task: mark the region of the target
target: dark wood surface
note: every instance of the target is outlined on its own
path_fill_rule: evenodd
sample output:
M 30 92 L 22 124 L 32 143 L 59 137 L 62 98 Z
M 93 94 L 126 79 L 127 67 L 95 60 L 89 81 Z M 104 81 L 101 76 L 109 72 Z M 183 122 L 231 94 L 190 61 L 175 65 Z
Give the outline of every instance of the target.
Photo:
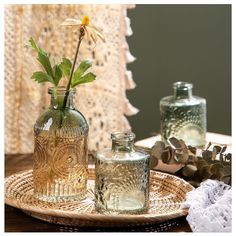
M 20 210 L 7 205 L 5 205 L 5 232 L 192 232 L 186 220 L 186 217 L 182 217 L 172 220 L 167 221 L 160 224 L 156 224 L 151 226 L 122 228 L 95 228 L 87 227 L 89 228 L 81 227 L 75 227 L 59 225 L 54 224 L 45 222 L 31 217 L 27 215 Z M 33 161 L 32 159 L 32 155 L 28 154 L 18 154 L 14 155 L 5 155 L 5 177 L 22 170 L 32 169 L 32 165 Z M 92 160 L 90 158 L 90 163 Z

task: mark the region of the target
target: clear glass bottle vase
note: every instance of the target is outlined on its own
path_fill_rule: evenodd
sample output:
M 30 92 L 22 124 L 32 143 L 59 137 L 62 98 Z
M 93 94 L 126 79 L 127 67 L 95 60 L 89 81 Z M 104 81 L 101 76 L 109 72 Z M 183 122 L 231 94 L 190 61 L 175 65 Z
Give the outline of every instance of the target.
M 33 173 L 34 191 L 35 197 L 44 201 L 55 202 L 79 200 L 85 197 L 88 174 L 88 168 L 87 159 L 88 153 L 87 142 L 88 130 L 89 128 L 85 118 L 80 112 L 76 110 L 73 103 L 73 99 L 75 95 L 75 90 L 70 91 L 68 97 L 66 106 L 63 109 L 63 101 L 67 90 L 61 86 L 57 91 L 50 87 L 48 91 L 51 96 L 51 106 L 39 116 L 34 126 L 34 131 L 35 143 L 33 159 L 34 159 Z
M 162 140 L 166 143 L 169 138 L 173 137 L 184 140 L 186 144 L 197 147 L 201 147 L 205 145 L 206 127 L 206 99 L 192 95 L 193 84 L 186 82 L 177 82 L 173 84 L 174 94 L 175 95 L 162 98 L 160 102 L 161 129 L 161 134 Z
M 136 150 L 133 146 L 135 135 L 132 133 L 127 133 L 117 132 L 111 134 L 112 142 L 112 149 L 106 149 L 97 153 L 96 157 L 95 168 L 96 177 L 95 182 L 95 204 L 97 211 L 102 212 L 134 214 L 146 211 L 148 209 L 149 195 L 149 168 L 150 156 L 145 152 Z

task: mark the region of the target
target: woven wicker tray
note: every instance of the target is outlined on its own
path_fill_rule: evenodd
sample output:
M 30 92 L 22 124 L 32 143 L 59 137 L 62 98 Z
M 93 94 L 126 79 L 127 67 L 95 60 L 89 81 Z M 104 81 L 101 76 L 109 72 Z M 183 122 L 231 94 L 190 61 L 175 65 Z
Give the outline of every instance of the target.
M 144 225 L 148 225 L 179 217 L 187 214 L 187 209 L 181 209 L 180 205 L 185 199 L 186 193 L 194 189 L 192 186 L 182 179 L 172 175 L 155 171 L 151 171 L 150 176 L 150 206 L 147 213 L 138 215 L 127 215 L 101 214 L 97 213 L 94 207 L 94 179 L 95 175 L 94 170 L 94 166 L 89 166 L 89 176 L 87 196 L 85 200 L 62 203 L 49 203 L 41 201 L 33 197 L 33 183 L 32 170 L 17 173 L 6 178 L 5 181 L 5 203 L 12 206 L 20 209 L 24 212 L 33 217 L 49 222 L 66 225 L 75 226 L 98 226 L 107 227 Z

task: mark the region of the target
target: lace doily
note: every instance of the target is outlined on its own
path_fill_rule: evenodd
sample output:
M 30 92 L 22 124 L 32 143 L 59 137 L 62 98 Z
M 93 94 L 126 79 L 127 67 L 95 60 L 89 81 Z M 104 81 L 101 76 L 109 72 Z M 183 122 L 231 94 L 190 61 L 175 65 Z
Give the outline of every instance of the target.
M 187 218 L 187 220 L 191 228 L 195 232 L 231 232 L 232 218 L 232 192 L 231 187 L 219 181 L 209 179 L 201 183 L 200 187 L 188 193 L 186 202 L 182 204 L 181 208 L 189 208 L 189 212 Z
M 135 58 L 130 54 L 128 45 L 126 41 L 126 37 L 132 34 L 129 20 L 127 17 L 127 9 L 135 6 L 130 5 L 117 4 L 101 5 L 69 5 L 71 4 L 57 5 L 36 4 L 34 5 L 29 4 L 25 5 L 5 5 L 4 13 L 5 27 L 5 133 L 5 153 L 33 153 L 33 126 L 37 118 L 42 110 L 49 106 L 50 97 L 47 93 L 47 89 L 50 85 L 37 84 L 29 78 L 35 70 L 40 70 L 34 53 L 24 47 L 30 37 L 33 36 L 38 44 L 47 51 L 51 53 L 52 57 L 57 59 L 64 57 L 73 58 L 75 52 L 78 35 L 59 26 L 61 22 L 67 18 L 74 18 L 79 19 L 84 15 L 88 15 L 97 27 L 101 28 L 106 39 L 106 43 L 98 43 L 95 49 L 93 44 L 84 40 L 83 45 L 80 50 L 80 58 L 91 58 L 93 61 L 93 71 L 97 76 L 96 81 L 90 84 L 81 85 L 77 90 L 75 105 L 85 116 L 90 126 L 89 137 L 89 150 L 95 150 L 110 146 L 110 133 L 117 130 L 123 131 L 131 128 L 125 116 L 126 115 L 133 115 L 138 111 L 130 104 L 126 96 L 126 90 L 135 88 L 135 84 L 132 79 L 132 73 L 126 69 L 126 63 L 132 62 Z

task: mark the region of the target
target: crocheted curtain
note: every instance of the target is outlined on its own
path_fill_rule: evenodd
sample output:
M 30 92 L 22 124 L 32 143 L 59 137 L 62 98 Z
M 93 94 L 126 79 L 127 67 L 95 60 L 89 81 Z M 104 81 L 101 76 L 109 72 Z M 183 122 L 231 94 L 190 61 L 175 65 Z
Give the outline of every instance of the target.
M 49 106 L 50 100 L 50 96 L 46 93 L 50 84 L 38 84 L 30 79 L 33 72 L 40 69 L 34 53 L 25 47 L 31 35 L 40 46 L 50 53 L 52 58 L 59 59 L 63 57 L 73 58 L 75 52 L 78 36 L 74 32 L 66 30 L 59 26 L 62 21 L 67 18 L 72 18 L 81 19 L 83 15 L 88 15 L 98 28 L 101 28 L 106 39 L 106 43 L 97 43 L 96 49 L 91 42 L 84 40 L 80 52 L 79 59 L 86 58 L 91 58 L 93 61 L 93 71 L 97 76 L 96 81 L 92 83 L 81 85 L 77 90 L 75 105 L 85 116 L 90 126 L 89 137 L 89 149 L 94 150 L 110 146 L 110 133 L 114 131 L 123 131 L 131 129 L 125 115 L 133 115 L 138 111 L 129 102 L 126 96 L 126 89 L 133 89 L 135 85 L 132 79 L 132 73 L 126 69 L 126 63 L 132 62 L 135 58 L 131 55 L 126 41 L 126 37 L 132 34 L 126 9 L 134 7 L 133 5 L 32 5 L 5 5 L 4 17 L 5 21 L 5 141 L 5 153 L 32 153 L 34 148 L 33 126 L 37 118 L 42 111 Z

